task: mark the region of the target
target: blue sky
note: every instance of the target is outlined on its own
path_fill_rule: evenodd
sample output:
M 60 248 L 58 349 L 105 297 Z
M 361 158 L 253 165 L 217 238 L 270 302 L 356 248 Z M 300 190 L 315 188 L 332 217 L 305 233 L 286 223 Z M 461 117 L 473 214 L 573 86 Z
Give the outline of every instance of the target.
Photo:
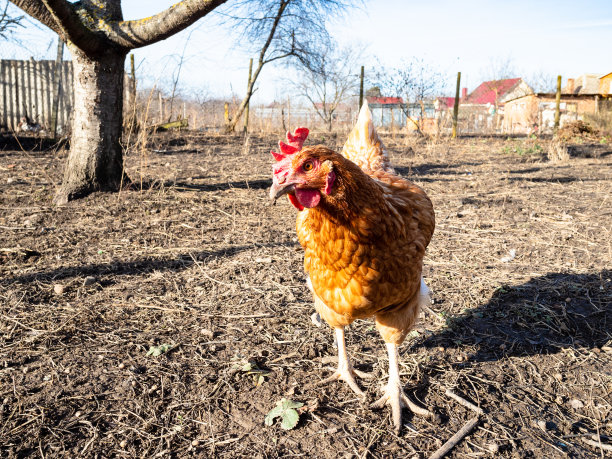
M 368 46 L 363 61 L 367 72 L 374 72 L 377 61 L 393 66 L 414 56 L 422 58 L 448 76 L 449 87 L 453 87 L 456 71 L 462 71 L 462 85 L 472 90 L 485 78 L 492 75 L 495 62 L 510 61 L 518 76 L 527 76 L 540 72 L 550 75 L 562 74 L 564 79 L 586 73 L 604 74 L 612 71 L 612 0 L 553 1 L 443 0 L 370 0 L 363 8 L 351 11 L 345 18 L 333 21 L 331 31 L 342 44 L 356 44 Z M 212 96 L 227 97 L 234 92 L 241 97 L 245 88 L 249 56 L 244 50 L 236 49 L 232 33 L 218 24 L 219 15 L 211 14 L 183 32 L 160 43 L 134 51 L 141 86 L 169 85 L 184 50 L 184 61 L 179 84 L 183 91 L 199 91 Z M 0 58 L 53 58 L 55 51 L 54 34 L 31 26 L 18 34 L 27 45 L 27 50 L 0 44 Z M 285 97 L 282 78 L 287 76 L 287 70 L 271 67 L 263 70 L 255 100 L 265 102 Z M 124 0 L 124 18 L 133 19 L 153 15 L 175 2 L 165 0 Z

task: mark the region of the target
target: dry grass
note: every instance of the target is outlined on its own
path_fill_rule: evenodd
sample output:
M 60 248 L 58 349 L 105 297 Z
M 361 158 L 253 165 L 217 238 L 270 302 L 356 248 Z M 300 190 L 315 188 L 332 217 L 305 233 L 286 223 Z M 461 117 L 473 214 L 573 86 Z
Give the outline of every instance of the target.
M 608 153 L 556 163 L 546 162 L 532 141 L 478 139 L 414 141 L 397 136 L 385 139 L 397 168 L 425 188 L 435 202 L 438 226 L 426 260 L 426 278 L 434 293 L 434 316 L 426 315 L 402 350 L 402 376 L 407 392 L 440 415 L 440 423 L 407 415 L 408 425 L 399 437 L 392 434 L 388 410 L 372 411 L 341 384 L 309 389 L 307 384 L 322 377 L 329 358 L 335 354 L 330 329 L 311 325 L 312 305 L 302 275 L 301 252 L 295 238 L 294 211 L 288 204 L 269 207 L 270 151 L 278 138 L 211 136 L 164 135 L 150 140 L 143 162 L 137 153 L 127 158 L 129 176 L 142 179 L 143 191 L 95 195 L 59 210 L 51 206 L 51 194 L 61 175 L 62 157 L 51 152 L 0 152 L 1 225 L 3 236 L 0 257 L 0 454 L 5 457 L 168 457 L 275 457 L 279 456 L 338 457 L 429 456 L 474 416 L 473 409 L 446 395 L 448 388 L 485 412 L 475 429 L 451 451 L 450 457 L 605 457 L 612 442 L 611 374 L 612 266 L 611 157 Z M 374 374 L 378 380 L 360 382 L 373 401 L 386 374 L 385 349 L 370 321 L 360 321 L 348 330 L 348 347 L 358 368 Z M 283 396 L 311 404 L 294 431 L 263 424 L 263 417 Z M 249 361 L 267 372 L 261 385 L 242 368 Z M 339 148 L 343 139 L 316 133 L 311 140 Z M 146 356 L 151 346 L 172 345 L 172 350 L 158 357 Z

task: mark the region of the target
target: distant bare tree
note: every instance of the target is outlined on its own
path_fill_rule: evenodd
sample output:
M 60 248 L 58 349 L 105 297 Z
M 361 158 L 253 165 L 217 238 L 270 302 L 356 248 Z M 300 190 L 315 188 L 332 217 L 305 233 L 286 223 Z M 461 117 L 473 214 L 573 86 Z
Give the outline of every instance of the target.
M 424 101 L 433 98 L 442 91 L 446 83 L 445 77 L 436 67 L 422 59 L 418 58 L 414 58 L 408 61 L 403 61 L 396 67 L 389 68 L 381 66 L 374 78 L 378 86 L 381 87 L 386 96 L 400 97 L 404 98 L 406 103 L 403 109 L 407 117 L 414 123 L 418 133 L 422 134 L 422 126 L 417 123 L 410 117 L 409 108 L 410 103 L 420 103 L 420 117 L 422 121 L 424 117 Z
M 541 70 L 533 73 L 526 77 L 525 80 L 530 87 L 537 93 L 552 93 L 556 92 L 557 75 L 551 74 Z
M 306 98 L 312 105 L 318 115 L 324 122 L 327 128 L 331 132 L 336 111 L 341 103 L 357 91 L 359 80 L 357 70 L 359 66 L 358 59 L 364 52 L 360 49 L 347 47 L 341 48 L 331 45 L 323 54 L 314 66 L 304 66 L 297 72 L 302 78 L 298 81 L 291 84 L 297 94 Z
M 481 70 L 481 77 L 485 80 L 500 80 L 515 77 L 518 72 L 515 65 L 514 58 L 510 55 L 503 57 L 499 56 L 489 59 L 488 65 Z
M 518 73 L 512 57 L 510 55 L 505 57 L 498 57 L 490 59 L 488 66 L 482 72 L 482 77 L 488 90 L 495 92 L 495 98 L 494 105 L 496 114 L 498 113 L 499 99 L 499 94 L 500 90 L 504 84 L 503 81 L 510 78 L 515 78 Z
M 255 90 L 255 84 L 264 65 L 283 60 L 290 63 L 296 63 L 303 67 L 317 67 L 325 49 L 329 46 L 330 38 L 326 25 L 329 17 L 337 18 L 345 9 L 362 2 L 358 0 L 241 0 L 233 3 L 227 13 L 228 20 L 237 29 L 242 30 L 239 40 L 240 46 L 249 47 L 258 53 L 246 94 L 236 111 L 231 115 L 226 127 L 227 132 L 233 131 L 244 112 Z

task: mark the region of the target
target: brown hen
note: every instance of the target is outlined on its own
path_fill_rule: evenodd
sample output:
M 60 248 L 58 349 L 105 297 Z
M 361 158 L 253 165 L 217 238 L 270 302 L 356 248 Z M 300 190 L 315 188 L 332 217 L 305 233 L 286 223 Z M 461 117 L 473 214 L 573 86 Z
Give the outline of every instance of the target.
M 299 128 L 294 135 L 288 134 L 289 144 L 280 143 L 281 153 L 273 153 L 278 162 L 275 166 L 273 183 L 270 193 L 273 200 L 286 193 L 299 212 L 297 218 L 297 237 L 305 250 L 304 267 L 309 277 L 308 284 L 313 293 L 316 311 L 335 330 L 338 346 L 338 368 L 334 375 L 322 382 L 342 379 L 359 395 L 364 396 L 355 379 L 355 375 L 364 376 L 352 367 L 347 355 L 343 329 L 356 319 L 372 317 L 386 344 L 389 358 L 389 377 L 384 396 L 372 405 L 379 408 L 387 403 L 391 405 L 395 429 L 399 432 L 401 425 L 401 408 L 407 406 L 418 414 L 431 415 L 428 411 L 416 405 L 405 396 L 400 381 L 398 363 L 398 347 L 403 341 L 417 319 L 420 305 L 429 298 L 429 292 L 422 279 L 423 256 L 434 232 L 435 221 L 432 203 L 423 190 L 394 172 L 384 148 L 374 128 L 367 102 L 362 109 L 356 124 L 340 154 L 323 146 L 301 147 L 308 133 L 307 129 Z

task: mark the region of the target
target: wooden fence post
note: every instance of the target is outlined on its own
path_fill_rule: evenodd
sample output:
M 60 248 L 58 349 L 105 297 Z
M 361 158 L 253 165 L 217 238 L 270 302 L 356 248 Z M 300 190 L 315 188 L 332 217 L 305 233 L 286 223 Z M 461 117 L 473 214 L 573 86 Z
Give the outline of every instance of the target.
M 360 79 L 360 90 L 359 103 L 358 112 L 359 112 L 363 104 L 364 94 L 364 66 L 361 66 Z
M 557 80 L 556 103 L 555 111 L 554 128 L 554 129 L 555 134 L 559 127 L 560 123 L 560 108 L 561 90 L 561 86 L 562 76 L 558 74 Z
M 61 78 L 64 44 L 64 43 L 58 36 L 58 41 L 57 54 L 55 64 L 53 84 L 53 95 L 52 128 L 53 139 L 57 138 L 57 130 L 59 110 L 59 101 L 61 89 Z
M 456 138 L 457 134 L 458 116 L 459 106 L 460 90 L 461 72 L 458 72 L 457 76 L 456 93 L 454 103 L 453 113 L 452 136 L 453 139 Z
M 250 99 L 248 100 L 245 110 L 244 119 L 244 126 L 243 131 L 245 135 L 247 134 L 249 117 Z M 251 83 L 252 75 L 253 58 L 250 59 L 249 68 L 248 81 L 247 86 L 247 90 Z
M 134 106 L 136 103 L 136 87 L 135 66 L 135 58 L 133 53 L 130 54 L 131 74 L 131 80 L 132 78 L 130 90 L 131 94 L 131 102 Z
M 162 123 L 164 122 L 164 113 L 163 100 L 161 90 L 160 90 L 158 94 L 159 108 L 159 122 Z

